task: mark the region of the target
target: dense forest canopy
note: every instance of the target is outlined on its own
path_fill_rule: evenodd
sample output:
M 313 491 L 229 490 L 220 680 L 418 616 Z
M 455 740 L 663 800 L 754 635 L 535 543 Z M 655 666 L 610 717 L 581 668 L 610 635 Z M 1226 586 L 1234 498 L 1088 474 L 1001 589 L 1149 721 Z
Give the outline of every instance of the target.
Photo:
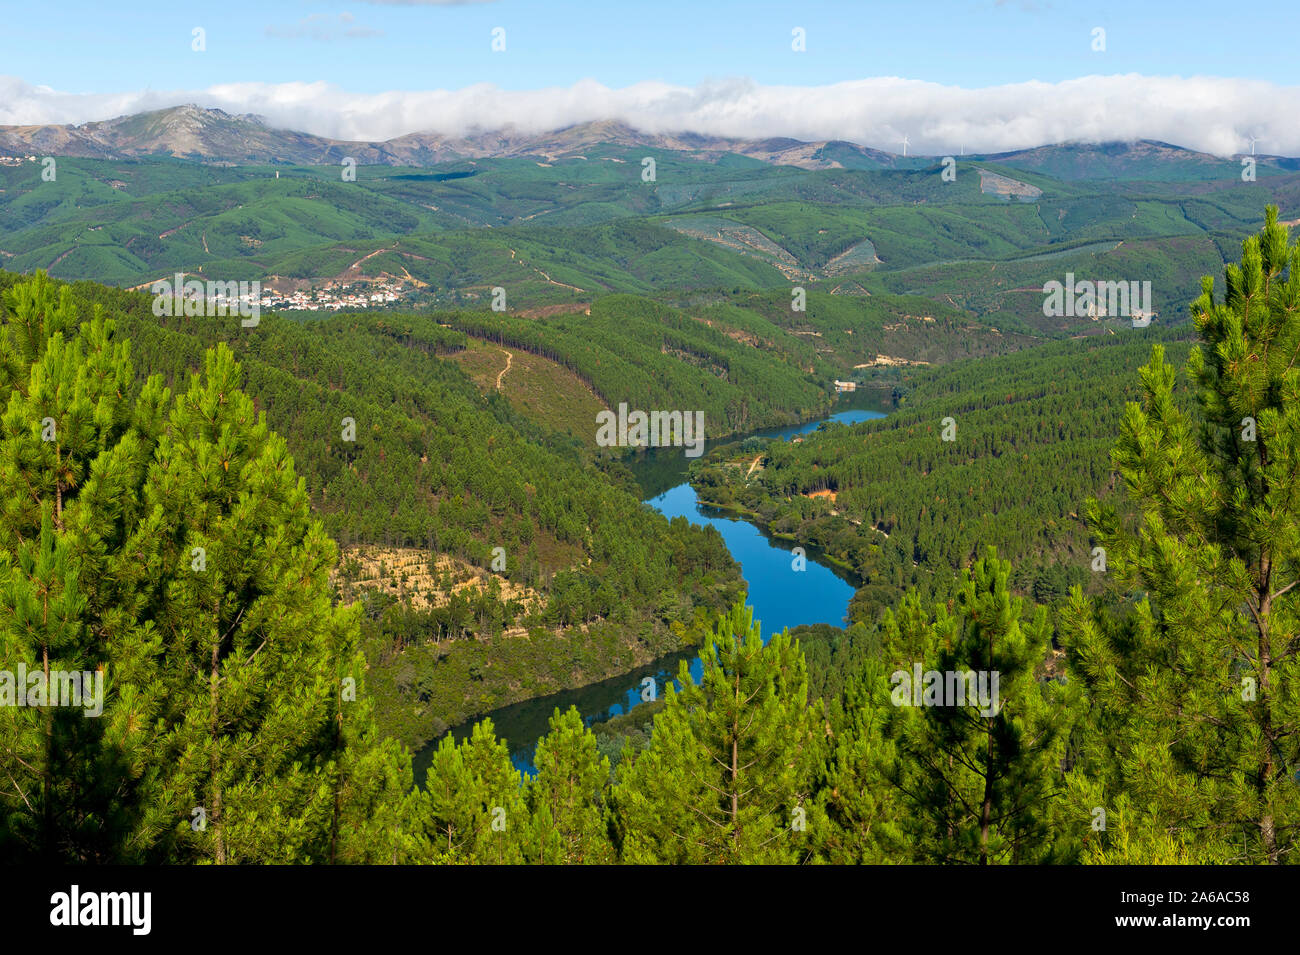
M 1295 676 L 1297 251 L 1287 232 L 1300 192 L 1295 161 L 1261 155 L 1244 177 L 1235 162 L 1159 143 L 1065 144 L 1001 155 L 896 156 L 850 144 L 655 138 L 600 124 L 466 155 L 400 150 L 344 176 L 294 138 L 291 162 L 202 162 L 125 152 L 59 157 L 55 176 L 27 155 L 0 159 L 0 759 L 0 856 L 26 862 L 1041 863 L 1290 862 L 1297 825 Z M 854 591 L 842 625 L 803 625 L 763 642 L 743 573 L 720 531 L 654 509 L 668 488 L 757 527 L 767 543 L 831 567 Z M 704 457 L 647 453 L 602 439 L 601 417 L 625 409 L 704 422 Z M 258 319 L 154 308 L 152 284 L 257 283 Z M 1045 307 L 1050 284 L 1076 280 L 1148 287 L 1142 315 Z M 119 133 L 179 120 L 249 133 L 248 119 L 189 108 L 121 120 Z M 568 699 L 648 671 L 657 675 L 615 707 L 569 708 Z M 885 416 L 774 440 L 850 404 Z M 529 708 L 528 761 L 509 714 Z
M 897 379 L 889 418 L 765 446 L 748 474 L 725 447 L 693 471 L 697 488 L 851 564 L 865 579 L 848 628 L 804 628 L 763 642 L 743 599 L 736 569 L 717 536 L 643 508 L 620 463 L 543 427 L 473 382 L 454 360 L 475 332 L 518 346 L 534 329 L 493 316 L 344 315 L 309 323 L 267 316 L 253 337 L 203 322 L 153 319 L 142 295 L 5 274 L 0 299 L 0 507 L 0 670 L 41 676 L 21 689 L 52 693 L 61 673 L 103 688 L 95 718 L 42 697 L 0 708 L 0 847 L 8 859 L 80 862 L 568 862 L 1290 863 L 1300 823 L 1296 703 L 1300 501 L 1300 250 L 1272 207 L 1220 284 L 1206 277 L 1187 325 L 1046 345 L 1011 355 L 916 369 Z M 418 787 L 401 735 L 393 661 L 433 660 L 431 687 L 464 670 L 484 690 L 511 640 L 539 651 L 646 656 L 698 643 L 701 680 L 684 671 L 642 725 L 629 721 L 617 754 L 572 711 L 554 713 L 531 776 L 520 775 L 489 719 L 460 741 L 445 735 Z M 351 591 L 362 561 L 339 554 L 356 543 L 423 549 L 430 580 L 468 574 L 477 587 L 435 587 L 447 601 Z M 610 356 L 655 332 L 715 364 L 727 345 L 665 306 L 616 300 L 592 307 L 592 325 L 627 318 L 602 344 Z M 798 391 L 763 396 L 761 386 L 793 367 L 779 355 L 726 373 L 756 415 L 805 411 Z M 548 324 L 555 356 L 605 393 L 595 354 L 577 348 L 577 316 Z M 622 385 L 652 401 L 664 386 L 737 407 L 689 375 L 678 385 L 629 375 Z M 980 691 L 974 703 L 944 701 L 957 685 Z

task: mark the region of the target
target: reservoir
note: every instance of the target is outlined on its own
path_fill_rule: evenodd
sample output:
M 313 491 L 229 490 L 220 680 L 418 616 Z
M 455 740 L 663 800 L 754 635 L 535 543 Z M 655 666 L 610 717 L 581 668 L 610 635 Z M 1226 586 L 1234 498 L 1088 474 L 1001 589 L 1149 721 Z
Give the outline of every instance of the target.
M 764 639 L 796 625 L 822 623 L 841 626 L 857 585 L 849 573 L 820 562 L 815 548 L 807 548 L 806 569 L 796 572 L 792 566 L 792 542 L 774 540 L 760 528 L 739 517 L 702 504 L 685 477 L 689 461 L 678 447 L 650 451 L 631 466 L 642 488 L 646 503 L 670 519 L 680 516 L 696 524 L 712 526 L 718 530 L 741 569 L 754 619 L 761 624 Z M 549 719 L 557 706 L 563 712 L 574 705 L 589 726 L 628 712 L 642 702 L 643 680 L 654 678 L 658 697 L 663 695 L 666 683 L 676 677 L 681 659 L 690 660 L 692 678 L 700 678 L 696 648 L 659 659 L 645 667 L 599 683 L 501 707 L 449 731 L 458 739 L 466 738 L 478 720 L 492 718 L 497 736 L 506 741 L 516 768 L 530 773 L 536 741 L 547 732 Z M 787 439 L 814 431 L 825 421 L 852 424 L 885 416 L 881 411 L 852 407 L 801 425 L 759 432 L 752 436 Z M 414 755 L 415 780 L 422 782 L 437 741 Z M 732 436 L 723 443 L 741 440 L 747 436 Z

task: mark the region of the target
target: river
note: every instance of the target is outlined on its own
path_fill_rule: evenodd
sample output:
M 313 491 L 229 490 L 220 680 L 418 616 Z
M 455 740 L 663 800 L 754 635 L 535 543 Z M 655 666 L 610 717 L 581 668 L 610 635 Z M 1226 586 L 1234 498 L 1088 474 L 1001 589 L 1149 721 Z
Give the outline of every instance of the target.
M 796 575 L 792 569 L 791 542 L 774 540 L 757 526 L 726 512 L 700 504 L 697 495 L 685 478 L 689 461 L 678 448 L 647 451 L 632 467 L 649 505 L 670 519 L 680 515 L 696 524 L 716 527 L 741 569 L 756 622 L 760 621 L 764 639 L 800 624 L 826 623 L 841 626 L 856 586 L 846 571 L 818 562 L 816 549 L 808 548 L 806 569 Z M 523 772 L 531 772 L 535 744 L 547 731 L 552 712 L 576 706 L 588 726 L 625 713 L 642 702 L 643 679 L 654 678 L 658 694 L 676 677 L 681 659 L 690 660 L 692 677 L 698 680 L 701 671 L 696 649 L 667 656 L 635 671 L 594 684 L 499 708 L 449 731 L 457 739 L 464 739 L 480 719 L 492 718 L 497 736 L 507 741 L 513 763 Z M 757 432 L 751 436 L 787 439 L 816 430 L 825 421 L 851 424 L 885 416 L 880 410 L 849 407 L 817 420 L 792 427 Z M 415 779 L 422 781 L 436 745 L 436 740 L 414 756 Z M 750 436 L 732 436 L 721 443 L 730 443 Z

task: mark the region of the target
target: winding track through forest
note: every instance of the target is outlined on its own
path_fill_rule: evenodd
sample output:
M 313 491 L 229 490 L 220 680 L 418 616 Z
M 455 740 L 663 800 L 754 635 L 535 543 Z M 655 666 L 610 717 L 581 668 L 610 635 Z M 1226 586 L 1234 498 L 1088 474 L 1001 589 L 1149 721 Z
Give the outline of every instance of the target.
M 349 271 L 358 270 L 364 262 L 386 251 L 391 251 L 397 247 L 398 243 L 396 240 L 391 247 L 384 248 L 380 248 L 364 256 L 345 269 L 344 273 Z
M 505 367 L 498 375 L 496 379 L 496 390 L 500 391 L 502 386 L 502 381 L 507 372 L 511 369 L 512 363 L 512 353 L 502 347 L 501 351 L 507 356 L 507 362 Z
M 533 266 L 529 266 L 520 259 L 517 259 L 517 254 L 515 249 L 509 249 L 511 260 L 516 261 L 521 265 L 532 270 L 539 275 L 550 284 L 582 293 L 586 290 L 554 280 L 545 272 L 539 268 Z

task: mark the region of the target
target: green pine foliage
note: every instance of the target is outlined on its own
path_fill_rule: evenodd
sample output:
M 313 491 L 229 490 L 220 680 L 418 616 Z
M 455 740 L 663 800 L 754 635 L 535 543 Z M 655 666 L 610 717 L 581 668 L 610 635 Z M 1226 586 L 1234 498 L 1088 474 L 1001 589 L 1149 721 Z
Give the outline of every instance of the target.
M 450 736 L 444 737 L 435 752 L 424 789 L 418 801 L 414 836 L 404 861 L 443 864 L 503 864 L 522 863 L 531 828 L 521 774 L 512 764 L 505 744 L 496 738 L 490 718 L 475 725 L 472 734 L 459 744 Z
M 605 469 L 574 439 L 542 430 L 496 394 L 486 398 L 447 355 L 463 345 L 464 335 L 426 316 L 341 315 L 310 323 L 264 315 L 256 329 L 241 334 L 237 320 L 154 316 L 146 297 L 85 284 L 71 288 L 71 301 L 84 321 L 99 304 L 132 342 L 137 389 L 155 372 L 175 391 L 183 390 L 208 349 L 225 343 L 240 362 L 239 385 L 285 443 L 299 474 L 306 479 L 309 503 L 328 534 L 344 547 L 363 544 L 427 549 L 431 558 L 450 555 L 487 570 L 498 546 L 507 552 L 505 578 L 541 592 L 542 602 L 528 613 L 487 589 L 470 604 L 466 595 L 439 607 L 419 609 L 373 594 L 362 621 L 363 643 L 377 696 L 375 716 L 386 733 L 414 745 L 497 705 L 574 686 L 574 665 L 558 660 L 554 647 L 569 644 L 588 678 L 607 677 L 698 643 L 713 616 L 741 593 L 739 570 L 717 534 L 643 509 L 623 468 Z M 530 630 L 529 642 L 500 639 L 513 626 Z M 356 421 L 355 442 L 341 440 L 343 418 Z
M 906 859 L 899 792 L 890 785 L 885 771 L 897 762 L 897 744 L 884 733 L 892 712 L 888 689 L 888 667 L 876 648 L 859 669 L 850 671 L 842 694 L 827 699 L 824 729 L 827 736 L 824 761 L 814 781 L 816 816 L 813 830 L 817 861 L 829 864 L 883 864 Z
M 532 827 L 529 861 L 545 864 L 604 864 L 614 861 L 613 848 L 606 831 L 611 769 L 609 759 L 599 753 L 596 737 L 584 724 L 576 708 L 572 707 L 562 715 L 557 709 L 549 721 L 550 732 L 538 742 L 534 760 L 537 772 L 528 780 L 527 795 Z
M 99 715 L 46 701 L 39 707 L 0 706 L 5 772 L 3 838 L 13 853 L 67 861 L 328 862 L 361 854 L 354 827 L 378 792 L 403 793 L 410 757 L 377 740 L 366 724 L 357 613 L 332 605 L 328 574 L 337 558 L 335 546 L 311 514 L 305 489 L 284 446 L 238 387 L 240 370 L 228 348 L 207 352 L 204 370 L 174 399 L 155 377 L 136 394 L 128 349 L 100 313 L 78 326 L 73 297 L 40 276 L 6 295 L 0 363 L 10 395 L 5 411 L 0 476 L 9 513 L 0 550 L 0 638 L 5 670 L 96 673 L 104 686 Z
M 886 659 L 900 668 L 890 675 L 895 710 L 884 731 L 895 744 L 895 758 L 884 772 L 901 794 L 909 852 L 920 862 L 955 864 L 1025 863 L 1044 861 L 1050 854 L 1049 805 L 1058 786 L 1066 714 L 1051 681 L 1040 680 L 1036 672 L 1046 658 L 1051 636 L 1046 610 L 1039 606 L 1027 615 L 1024 600 L 1009 593 L 1011 567 L 991 549 L 967 571 L 951 611 L 941 603 L 931 613 L 914 594 L 905 599 L 897 614 L 887 613 L 883 626 Z M 917 663 L 924 681 L 915 681 Z M 928 673 L 941 677 L 932 683 Z
M 1181 407 L 1177 373 L 1158 346 L 1142 371 L 1143 400 L 1128 406 L 1113 461 L 1139 516 L 1128 525 L 1113 508 L 1093 500 L 1088 509 L 1115 585 L 1107 601 L 1089 601 L 1076 591 L 1065 619 L 1072 673 L 1087 687 L 1093 709 L 1072 792 L 1077 820 L 1099 808 L 1113 814 L 1123 797 L 1124 830 L 1099 837 L 1101 858 L 1125 858 L 1133 843 L 1169 845 L 1200 860 L 1230 850 L 1230 862 L 1291 862 L 1300 832 L 1300 793 L 1294 777 L 1300 746 L 1298 579 L 1300 562 L 1300 372 L 1294 365 L 1300 342 L 1300 252 L 1270 206 L 1262 232 L 1243 243 L 1241 263 L 1227 267 L 1222 298 L 1209 277 L 1192 307 L 1201 343 L 1188 360 L 1187 377 L 1197 400 L 1191 413 Z
M 0 393 L 7 396 L 0 441 L 0 486 L 5 514 L 0 526 L 0 668 L 10 674 L 40 671 L 48 692 L 52 673 L 92 674 L 85 691 L 117 696 L 126 706 L 87 717 L 92 705 L 22 707 L 11 697 L 0 708 L 0 760 L 3 764 L 0 840 L 8 857 L 111 862 L 130 852 L 142 812 L 137 787 L 148 749 L 128 715 L 135 701 L 135 692 L 120 682 L 135 677 L 150 636 L 129 607 L 120 606 L 111 550 L 120 550 L 141 512 L 138 496 L 166 395 L 152 382 L 133 405 L 128 391 L 133 378 L 126 344 L 112 342 L 113 323 L 98 310 L 82 325 L 71 294 L 40 275 L 5 295 L 0 333 Z
M 1182 346 L 1177 333 L 1150 333 L 1125 342 L 1070 343 L 918 374 L 891 419 L 768 447 L 756 474 L 709 460 L 693 476 L 723 504 L 752 509 L 773 531 L 820 544 L 866 577 L 850 627 L 809 626 L 764 640 L 752 611 L 730 594 L 717 540 L 648 515 L 614 469 L 479 394 L 443 357 L 460 333 L 425 321 L 268 322 L 264 339 L 223 343 L 213 331 L 156 323 L 41 275 L 9 285 L 0 303 L 0 856 L 21 863 L 811 864 L 1289 863 L 1297 858 L 1300 677 L 1300 251 L 1272 207 L 1219 288 L 1208 278 L 1192 307 L 1196 335 L 1182 381 L 1165 354 Z M 710 623 L 694 682 L 685 663 L 661 699 L 594 734 L 577 710 L 555 711 L 525 777 L 489 719 L 438 744 L 424 779 L 414 780 L 409 751 L 379 725 L 374 660 L 402 662 L 432 642 L 487 644 L 511 618 L 499 588 L 426 617 L 381 598 L 346 604 L 329 583 L 346 529 L 372 519 L 395 536 L 432 530 L 471 553 L 487 541 L 482 528 L 521 536 L 534 521 L 566 569 L 545 576 L 537 556 L 522 579 L 546 587 L 544 620 L 657 648 L 650 635 Z M 293 385 L 314 380 L 321 403 L 341 392 L 365 411 L 390 403 L 397 425 L 367 431 L 358 450 L 311 438 L 315 419 L 294 420 Z M 411 496 L 395 516 L 365 516 L 384 491 L 361 477 L 389 461 Z M 579 665 L 581 648 L 539 625 L 514 640 Z M 425 440 L 449 473 L 430 501 L 412 463 Z M 366 398 L 365 361 L 320 343 L 363 345 L 393 373 Z M 453 444 L 481 439 L 523 459 L 498 471 Z M 711 340 L 667 310 L 658 314 L 678 346 Z M 805 254 L 827 256 L 840 246 L 795 222 Z M 1130 391 L 1136 349 L 1151 347 L 1134 403 L 1110 408 Z M 66 706 L 69 674 L 85 675 L 91 696 Z M 947 413 L 958 419 L 958 442 L 938 441 L 934 426 Z M 1087 484 L 1086 532 L 1064 519 Z M 1117 483 L 1095 458 L 1106 442 Z M 137 353 L 122 327 L 142 333 Z
M 691 680 L 685 662 L 677 679 L 682 688 L 668 687 L 665 710 L 657 716 L 650 748 L 636 757 L 624 756 L 613 797 L 618 813 L 621 857 L 630 862 L 717 863 L 799 862 L 810 854 L 808 824 L 817 730 L 808 707 L 806 666 L 797 645 L 785 634 L 775 635 L 765 647 L 751 610 L 739 604 L 722 617 L 702 653 L 703 675 L 698 685 Z

